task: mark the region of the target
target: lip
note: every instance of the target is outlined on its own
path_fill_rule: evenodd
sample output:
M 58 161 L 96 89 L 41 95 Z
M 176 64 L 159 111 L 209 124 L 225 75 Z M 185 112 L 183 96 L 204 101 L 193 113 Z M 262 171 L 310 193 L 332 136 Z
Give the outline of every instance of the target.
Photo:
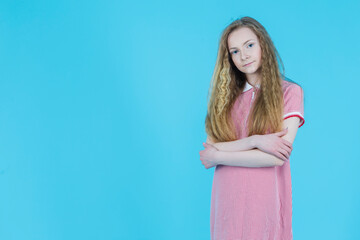
M 255 61 L 249 63 L 245 65 L 242 66 L 244 67 L 248 66 L 254 62 Z

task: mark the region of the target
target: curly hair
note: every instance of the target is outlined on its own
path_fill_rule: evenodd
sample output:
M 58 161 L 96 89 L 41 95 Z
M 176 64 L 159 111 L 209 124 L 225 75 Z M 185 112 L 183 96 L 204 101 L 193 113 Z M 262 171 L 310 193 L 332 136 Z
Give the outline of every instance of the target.
M 211 137 L 212 141 L 216 142 L 233 141 L 237 139 L 234 123 L 231 119 L 231 110 L 238 95 L 243 91 L 246 81 L 246 75 L 237 69 L 230 56 L 228 46 L 228 38 L 231 32 L 242 27 L 246 27 L 250 29 L 255 33 L 259 40 L 261 51 L 261 84 L 258 95 L 255 100 L 250 113 L 248 122 L 249 136 L 257 134 L 263 134 L 271 132 L 281 131 L 283 110 L 283 94 L 281 80 L 284 75 L 280 71 L 278 61 L 281 63 L 282 69 L 284 72 L 284 65 L 269 35 L 263 26 L 257 21 L 250 17 L 246 16 L 231 22 L 223 31 L 219 43 L 219 47 L 215 66 L 210 85 L 208 96 L 208 107 L 205 122 L 206 133 Z

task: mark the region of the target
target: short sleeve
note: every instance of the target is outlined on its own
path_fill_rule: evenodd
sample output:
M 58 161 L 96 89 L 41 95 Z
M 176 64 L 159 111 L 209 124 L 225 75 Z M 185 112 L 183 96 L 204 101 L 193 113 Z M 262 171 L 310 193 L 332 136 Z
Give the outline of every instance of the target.
M 288 86 L 284 92 L 284 112 L 283 119 L 286 119 L 292 117 L 299 117 L 300 119 L 299 128 L 305 123 L 304 116 L 304 104 L 303 99 L 304 99 L 303 95 L 303 91 L 301 87 L 296 84 L 292 84 Z

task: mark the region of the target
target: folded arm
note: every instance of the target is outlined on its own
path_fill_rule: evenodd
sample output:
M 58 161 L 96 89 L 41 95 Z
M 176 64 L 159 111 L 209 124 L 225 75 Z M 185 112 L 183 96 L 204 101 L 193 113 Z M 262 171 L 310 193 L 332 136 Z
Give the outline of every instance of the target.
M 237 151 L 241 151 L 248 150 L 256 148 L 256 142 L 255 135 L 252 136 L 233 141 L 224 142 L 220 142 L 214 143 L 212 139 L 208 136 L 206 142 L 211 144 L 220 151 L 231 152 Z
M 281 166 L 284 161 L 270 154 L 261 151 L 257 149 L 251 149 L 253 150 L 248 150 L 236 152 L 228 152 L 218 151 L 215 158 L 217 163 L 220 165 L 236 166 L 243 167 L 266 167 Z
M 242 141 L 238 140 L 237 141 L 215 144 L 215 149 L 219 146 L 218 150 L 215 155 L 215 161 L 218 163 L 216 164 L 233 166 L 250 167 L 264 167 L 281 166 L 285 163 L 283 160 L 270 154 L 264 152 L 258 149 L 251 149 L 255 147 L 253 140 L 249 137 Z M 283 128 L 288 127 L 288 133 L 281 137 L 288 141 L 292 144 L 293 143 L 299 126 L 300 118 L 296 117 L 291 117 L 283 120 Z M 243 150 L 231 151 L 228 149 L 241 149 Z M 236 146 L 237 143 L 240 146 Z

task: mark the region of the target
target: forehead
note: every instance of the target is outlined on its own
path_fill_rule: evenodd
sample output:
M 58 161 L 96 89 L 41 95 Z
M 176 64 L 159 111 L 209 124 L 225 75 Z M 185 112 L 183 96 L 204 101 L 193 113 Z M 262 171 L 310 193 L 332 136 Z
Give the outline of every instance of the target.
M 230 33 L 228 39 L 228 45 L 229 47 L 242 46 L 247 40 L 252 39 L 258 40 L 257 39 L 257 37 L 255 33 L 250 29 L 246 27 L 242 27 L 242 28 L 237 29 Z

